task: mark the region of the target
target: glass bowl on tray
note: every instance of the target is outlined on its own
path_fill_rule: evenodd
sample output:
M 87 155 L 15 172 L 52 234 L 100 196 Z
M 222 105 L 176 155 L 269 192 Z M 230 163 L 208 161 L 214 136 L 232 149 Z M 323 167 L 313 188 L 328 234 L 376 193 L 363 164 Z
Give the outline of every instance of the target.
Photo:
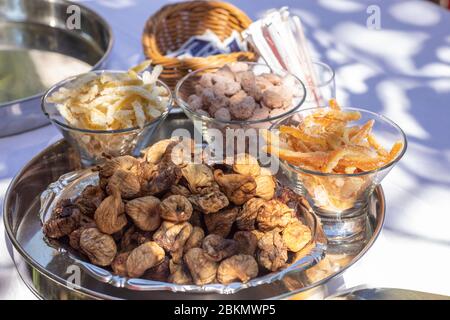
M 338 111 L 350 115 L 342 129 L 345 133 L 336 140 L 336 135 L 326 131 L 330 124 L 334 125 L 339 122 L 322 122 L 318 130 L 322 130 L 322 135 L 300 132 L 299 128 L 308 128 L 311 124 L 310 120 L 318 114 L 337 111 L 323 107 L 302 110 L 280 120 L 271 127 L 270 132 L 271 139 L 279 139 L 276 143 L 280 146 L 278 151 L 273 150 L 272 154 L 279 158 L 281 169 L 288 178 L 297 193 L 305 195 L 316 213 L 321 219 L 326 234 L 330 242 L 340 243 L 356 241 L 365 231 L 368 201 L 375 188 L 398 162 L 406 152 L 407 144 L 406 136 L 399 126 L 386 117 L 367 110 L 352 108 L 346 108 Z M 325 149 L 320 146 L 322 137 L 325 137 Z M 346 136 L 349 142 L 345 143 L 338 140 Z M 329 147 L 333 143 L 338 143 L 337 147 Z M 267 145 L 276 145 L 271 142 Z
M 63 94 L 74 88 L 80 83 L 85 83 L 90 79 L 103 76 L 120 78 L 128 75 L 128 71 L 118 71 L 100 70 L 68 78 L 55 85 L 48 90 L 43 97 L 41 105 L 43 113 L 60 132 L 67 141 L 78 151 L 82 165 L 86 167 L 99 163 L 107 156 L 114 157 L 127 154 L 136 155 L 148 144 L 149 139 L 168 114 L 172 105 L 172 94 L 168 86 L 159 80 L 155 80 L 153 84 L 162 95 L 153 97 L 159 103 L 158 110 L 152 117 L 148 115 L 148 111 L 145 110 L 140 123 L 126 119 L 127 115 L 139 112 L 125 104 L 131 105 L 135 103 L 126 97 L 126 87 L 113 87 L 119 83 L 109 82 L 111 96 L 123 90 L 123 95 L 118 95 L 116 100 L 106 101 L 101 107 L 106 115 L 108 108 L 125 108 L 129 110 L 119 110 L 123 114 L 123 119 L 114 118 L 112 125 L 107 128 L 102 125 L 98 125 L 93 119 L 93 114 L 88 115 L 86 110 L 91 107 L 88 103 L 77 105 L 75 110 L 69 118 L 67 109 L 61 109 L 57 102 L 52 101 L 52 97 L 56 94 Z M 136 81 L 141 81 L 140 77 L 136 75 Z M 119 123 L 119 119 L 128 122 Z M 89 90 L 97 91 L 92 86 Z M 100 95 L 99 99 L 104 98 Z
M 214 67 L 201 69 L 190 73 L 179 81 L 175 89 L 175 99 L 188 118 L 192 120 L 196 129 L 202 136 L 203 140 L 217 151 L 223 150 L 228 155 L 254 151 L 258 150 L 258 134 L 260 129 L 267 129 L 276 121 L 298 110 L 306 99 L 306 89 L 302 81 L 295 76 L 284 70 L 275 70 L 264 64 L 248 62 L 237 62 L 220 68 Z M 267 91 L 275 89 L 275 94 L 271 96 Z M 277 100 L 281 95 L 284 100 Z

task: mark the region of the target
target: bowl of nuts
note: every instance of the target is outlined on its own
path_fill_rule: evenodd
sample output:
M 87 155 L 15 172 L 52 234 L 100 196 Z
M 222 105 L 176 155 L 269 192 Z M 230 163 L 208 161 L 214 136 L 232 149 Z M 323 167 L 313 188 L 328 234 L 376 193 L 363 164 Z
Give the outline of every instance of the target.
M 230 294 L 246 288 L 274 282 L 293 272 L 300 272 L 316 264 L 324 255 L 326 243 L 320 223 L 305 199 L 288 188 L 266 168 L 260 166 L 256 159 L 247 154 L 238 155 L 233 163 L 209 163 L 205 160 L 198 162 L 192 161 L 192 155 L 198 151 L 192 149 L 192 143 L 185 143 L 175 139 L 160 140 L 145 150 L 142 157 L 122 156 L 110 159 L 96 167 L 66 174 L 48 187 L 41 197 L 41 212 L 42 230 L 48 243 L 62 254 L 66 254 L 98 280 L 119 287 L 135 290 L 168 290 L 176 292 L 211 292 Z
M 297 111 L 302 105 L 306 97 L 306 90 L 302 81 L 292 74 L 284 70 L 275 70 L 264 64 L 248 62 L 236 62 L 227 64 L 220 68 L 205 68 L 192 72 L 179 81 L 175 89 L 175 98 L 177 103 L 194 123 L 197 130 L 202 133 L 204 139 L 210 144 L 217 140 L 217 128 L 224 136 L 227 129 L 242 130 L 236 132 L 243 134 L 260 129 L 267 129 L 277 120 Z M 220 142 L 231 143 L 229 140 Z

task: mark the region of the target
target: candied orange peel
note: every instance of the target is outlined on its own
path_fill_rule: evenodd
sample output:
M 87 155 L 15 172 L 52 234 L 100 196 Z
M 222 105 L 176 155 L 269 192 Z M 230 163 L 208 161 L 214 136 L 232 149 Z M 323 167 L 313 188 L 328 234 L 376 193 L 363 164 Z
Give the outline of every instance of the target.
M 306 116 L 298 126 L 280 125 L 279 130 L 280 134 L 279 141 L 275 139 L 274 133 L 264 132 L 267 144 L 266 151 L 298 167 L 311 169 L 325 173 L 349 174 L 375 170 L 381 168 L 394 160 L 404 147 L 401 141 L 395 142 L 391 149 L 387 150 L 380 144 L 372 133 L 372 129 L 375 123 L 372 119 L 361 125 L 349 125 L 350 122 L 361 119 L 361 114 L 357 111 L 343 111 L 335 100 L 331 99 L 329 103 L 330 108 L 324 108 Z

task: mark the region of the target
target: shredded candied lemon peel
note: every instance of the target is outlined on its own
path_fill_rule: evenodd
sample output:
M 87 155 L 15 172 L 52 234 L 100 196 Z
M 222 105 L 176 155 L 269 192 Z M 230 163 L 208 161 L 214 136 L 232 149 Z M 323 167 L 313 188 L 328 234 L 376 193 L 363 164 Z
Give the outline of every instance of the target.
M 58 90 L 48 97 L 48 102 L 56 104 L 56 108 L 69 125 L 80 129 L 99 130 L 117 130 L 137 127 L 142 128 L 148 123 L 161 116 L 168 108 L 170 93 L 166 88 L 157 82 L 158 78 L 162 71 L 162 67 L 158 65 L 154 66 L 151 71 L 147 70 L 151 67 L 151 60 L 146 60 L 123 73 L 105 72 L 98 74 L 91 72 L 83 75 Z

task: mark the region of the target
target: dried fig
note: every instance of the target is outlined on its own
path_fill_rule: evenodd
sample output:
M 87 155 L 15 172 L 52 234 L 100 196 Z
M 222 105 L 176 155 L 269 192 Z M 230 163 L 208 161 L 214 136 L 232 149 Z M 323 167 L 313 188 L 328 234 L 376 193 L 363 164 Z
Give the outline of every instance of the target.
M 81 214 L 80 209 L 69 200 L 61 201 L 55 206 L 53 211 L 52 216 L 49 220 L 44 223 L 43 228 L 43 232 L 47 237 L 55 239 L 68 235 L 79 227 L 79 225 Z
M 270 200 L 274 197 L 275 193 L 276 185 L 274 177 L 270 175 L 261 175 L 254 178 L 257 186 L 256 189 L 256 196 L 266 200 Z
M 255 230 L 250 231 L 257 239 L 258 241 L 263 237 L 265 233 L 261 231 L 255 229 Z
M 103 200 L 102 202 L 95 212 L 94 217 L 97 226 L 101 232 L 108 234 L 112 234 L 117 232 L 121 230 L 127 225 L 127 221 L 126 217 L 124 213 L 124 206 L 119 192 L 114 190 L 114 193 Z
M 182 222 L 189 220 L 192 214 L 193 210 L 192 205 L 186 197 L 179 195 L 172 195 L 162 201 L 159 206 L 161 218 L 165 220 L 177 223 Z
M 136 231 L 136 226 L 132 225 L 124 231 L 121 239 L 120 240 L 119 247 L 121 252 L 128 251 L 130 251 L 136 247 L 137 247 L 136 239 L 135 239 L 134 235 Z
M 288 258 L 287 249 L 285 245 L 281 236 L 277 230 L 272 230 L 274 231 L 266 232 L 258 242 L 258 258 L 259 264 L 268 270 L 273 271 L 277 271 L 285 266 Z
M 160 212 L 160 205 L 161 201 L 157 198 L 152 196 L 147 196 L 145 197 L 137 198 L 130 201 L 125 205 L 125 211 L 127 214 L 138 228 L 144 231 L 152 231 L 157 230 L 161 223 Z
M 187 222 L 176 224 L 168 221 L 164 221 L 161 225 L 161 227 L 157 230 L 153 236 L 154 241 L 166 250 L 170 252 L 175 252 L 181 249 L 182 250 L 192 231 L 192 226 Z
M 156 195 L 161 194 L 170 190 L 172 186 L 177 184 L 180 179 L 182 175 L 181 170 L 178 166 L 171 162 L 165 162 L 161 161 L 157 166 L 152 176 L 149 180 L 142 184 L 141 190 L 142 194 L 147 195 Z
M 149 241 L 132 250 L 126 261 L 126 268 L 129 276 L 133 278 L 139 277 L 143 275 L 145 271 L 157 265 L 162 262 L 165 256 L 164 249 L 159 246 L 156 242 Z
M 214 183 L 214 178 L 211 168 L 204 164 L 188 164 L 181 169 L 183 177 L 185 178 L 188 184 L 189 188 L 192 193 L 198 193 L 200 188 L 209 187 Z
M 214 234 L 210 234 L 204 238 L 202 243 L 202 247 L 207 257 L 212 260 L 218 262 L 237 253 L 238 249 L 237 242 L 233 240 L 229 239 L 225 239 L 218 235 Z
M 191 194 L 191 192 L 185 187 L 181 185 L 172 185 L 170 189 L 171 194 L 176 195 L 181 195 L 187 197 L 189 197 Z
M 165 139 L 157 142 L 142 151 L 143 155 L 143 158 L 149 163 L 155 164 L 159 163 L 163 156 L 166 151 L 167 147 L 175 141 L 171 139 Z
M 228 284 L 233 282 L 238 281 L 245 283 L 251 279 L 257 276 L 259 271 L 257 262 L 252 256 L 243 254 L 239 254 L 226 259 L 220 263 L 217 272 L 217 279 L 220 283 L 224 284 Z
M 82 191 L 81 195 L 74 200 L 74 204 L 80 209 L 81 213 L 90 217 L 93 217 L 95 211 L 98 207 L 105 197 L 103 190 L 98 186 L 89 185 Z
M 111 267 L 114 273 L 117 275 L 126 277 L 128 274 L 127 270 L 126 265 L 127 260 L 130 253 L 128 250 L 127 252 L 123 252 L 116 255 L 116 256 L 111 264 Z
M 235 208 L 223 209 L 216 213 L 211 213 L 204 216 L 204 220 L 209 234 L 216 234 L 226 238 L 230 232 L 233 224 L 236 219 L 239 210 L 236 206 Z
M 192 231 L 189 237 L 184 246 L 184 247 L 183 251 L 185 252 L 192 248 L 197 247 L 201 247 L 205 234 L 202 228 L 198 227 L 193 227 Z
M 297 252 L 304 248 L 311 240 L 311 230 L 306 226 L 297 220 L 288 224 L 282 232 L 282 238 L 284 243 L 291 252 Z
M 238 248 L 238 252 L 241 254 L 249 255 L 253 256 L 255 254 L 258 242 L 258 238 L 252 232 L 248 231 L 239 231 L 234 234 L 233 238 L 237 243 Z
M 116 158 L 109 159 L 98 168 L 99 173 L 100 177 L 108 178 L 112 176 L 118 169 L 121 169 L 127 171 L 136 175 L 138 174 L 140 160 L 128 155 L 123 156 L 115 157 Z
M 76 229 L 69 234 L 69 244 L 72 248 L 76 250 L 80 250 L 80 246 L 79 241 L 80 243 L 81 232 L 85 229 Z
M 188 250 L 184 256 L 184 261 L 196 285 L 203 285 L 214 282 L 216 278 L 217 269 L 218 267 L 217 263 L 209 259 L 206 255 L 203 249 L 199 248 L 193 248 Z
M 81 215 L 79 226 L 79 228 L 73 231 L 69 234 L 69 245 L 76 250 L 80 250 L 80 241 L 81 233 L 84 229 L 89 228 L 96 228 L 96 226 L 95 221 L 83 215 Z
M 255 223 L 258 213 L 259 209 L 265 204 L 265 200 L 258 198 L 252 198 L 244 204 L 241 210 L 240 210 L 236 219 L 236 223 L 239 230 L 245 230 L 250 231 L 255 229 Z
M 255 181 L 253 177 L 239 174 L 224 174 L 222 170 L 218 169 L 214 171 L 214 176 L 216 181 L 222 189 L 227 197 L 230 201 L 237 205 L 242 205 L 248 200 L 254 197 L 256 192 L 256 185 Z
M 197 210 L 193 210 L 191 217 L 188 222 L 193 226 L 202 228 L 203 224 L 202 214 L 198 211 Z
M 191 203 L 200 211 L 206 214 L 217 212 L 223 208 L 227 207 L 229 205 L 229 201 L 227 197 L 221 191 L 216 188 L 212 187 L 208 187 L 202 189 L 199 194 L 192 195 L 188 198 Z
M 113 188 L 119 191 L 122 198 L 126 199 L 130 199 L 135 197 L 139 194 L 141 187 L 141 182 L 137 175 L 125 170 L 121 169 L 117 169 L 114 174 L 110 178 L 107 187 L 108 193 L 112 194 L 112 190 Z
M 79 244 L 82 252 L 86 254 L 91 262 L 96 265 L 103 266 L 107 266 L 111 264 L 115 257 L 117 252 L 117 248 L 113 238 L 110 235 L 102 233 L 96 228 L 87 228 L 82 231 L 80 237 Z
M 232 166 L 233 170 L 237 173 L 243 175 L 257 177 L 260 173 L 261 169 L 259 165 L 257 160 L 249 154 L 245 153 L 245 154 L 238 154 Z
M 267 231 L 271 230 L 275 228 L 284 228 L 295 216 L 295 211 L 283 203 L 279 201 L 274 199 L 275 200 L 265 201 L 262 206 L 260 206 L 258 210 L 258 214 L 256 220 L 259 230 L 263 231 Z
M 169 267 L 169 260 L 170 260 L 168 256 L 165 256 L 162 262 L 155 266 L 149 269 L 144 273 L 143 278 L 151 280 L 165 282 L 168 278 L 170 274 Z
M 186 265 L 183 263 L 178 264 L 170 260 L 169 265 L 170 277 L 169 275 L 168 281 L 177 284 L 183 285 L 192 284 L 193 280 Z

